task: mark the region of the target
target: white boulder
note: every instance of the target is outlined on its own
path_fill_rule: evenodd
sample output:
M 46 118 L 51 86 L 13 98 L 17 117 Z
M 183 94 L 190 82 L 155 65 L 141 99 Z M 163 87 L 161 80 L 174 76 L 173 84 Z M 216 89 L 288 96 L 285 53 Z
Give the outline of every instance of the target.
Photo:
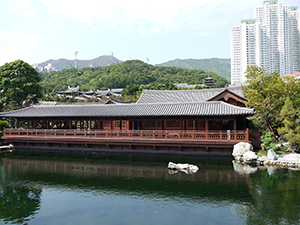
M 248 161 L 257 160 L 258 158 L 258 157 L 255 152 L 251 151 L 248 151 L 244 153 L 243 156 L 244 161 Z
M 267 158 L 270 160 L 276 160 L 278 158 L 277 155 L 273 149 L 269 149 L 267 154 Z
M 168 167 L 169 169 L 173 169 L 182 171 L 187 173 L 192 172 L 196 172 L 200 169 L 197 166 L 185 163 L 186 164 L 176 163 L 178 164 L 171 162 L 169 162 Z
M 243 156 L 244 153 L 249 151 L 253 151 L 253 147 L 250 143 L 244 142 L 240 142 L 234 145 L 232 156 L 233 155 L 234 157 L 239 156 Z

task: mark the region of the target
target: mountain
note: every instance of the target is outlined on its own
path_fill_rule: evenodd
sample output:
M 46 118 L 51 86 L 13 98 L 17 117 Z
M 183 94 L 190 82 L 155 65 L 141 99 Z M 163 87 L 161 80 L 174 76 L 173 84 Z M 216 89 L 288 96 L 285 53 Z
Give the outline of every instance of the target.
M 230 59 L 210 58 L 212 59 L 177 59 L 169 61 L 164 63 L 158 64 L 155 65 L 158 66 L 171 66 L 183 68 L 188 69 L 201 69 L 201 70 L 214 72 L 220 76 L 224 77 L 225 78 L 230 81 L 231 77 L 231 66 Z
M 157 66 L 172 66 L 185 69 L 195 69 L 213 72 L 220 76 L 226 78 L 229 82 L 231 78 L 230 73 L 231 68 L 230 59 L 213 58 L 209 59 L 176 59 L 163 63 L 154 65 Z M 108 66 L 112 64 L 118 64 L 123 62 L 111 55 L 106 55 L 90 60 L 76 60 L 77 70 L 86 67 L 103 67 Z M 34 66 L 39 68 L 40 71 L 43 68 L 47 68 L 48 64 L 51 63 L 51 70 L 62 71 L 60 70 L 74 68 L 75 64 L 75 60 L 61 59 L 55 60 L 51 59 L 41 63 Z
M 90 60 L 76 60 L 76 64 L 76 68 L 79 69 L 86 67 L 103 67 L 108 66 L 112 64 L 117 64 L 122 62 L 122 61 L 112 56 L 108 55 L 104 56 L 101 56 L 97 58 Z M 75 67 L 75 60 L 61 59 L 55 60 L 51 59 L 37 65 L 37 67 L 40 67 L 45 68 L 50 62 L 51 64 L 51 68 L 55 70 L 60 71 L 64 69 L 68 69 L 73 68 Z

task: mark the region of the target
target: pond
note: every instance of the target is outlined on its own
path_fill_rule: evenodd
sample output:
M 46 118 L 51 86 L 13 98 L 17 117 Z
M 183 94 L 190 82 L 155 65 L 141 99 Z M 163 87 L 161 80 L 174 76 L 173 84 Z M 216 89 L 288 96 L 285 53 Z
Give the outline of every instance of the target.
M 72 155 L 48 155 L 42 157 L 35 155 L 6 155 L 2 157 L 0 164 L 1 191 L 0 196 L 0 224 L 87 224 L 118 224 L 122 225 L 141 224 L 145 225 L 162 224 L 278 224 L 300 224 L 300 172 L 295 170 L 266 168 L 249 168 L 234 164 L 231 157 L 222 158 L 163 156 L 128 156 L 99 154 L 95 155 Z M 167 170 L 168 161 L 194 164 L 200 167 L 197 173 L 191 174 Z

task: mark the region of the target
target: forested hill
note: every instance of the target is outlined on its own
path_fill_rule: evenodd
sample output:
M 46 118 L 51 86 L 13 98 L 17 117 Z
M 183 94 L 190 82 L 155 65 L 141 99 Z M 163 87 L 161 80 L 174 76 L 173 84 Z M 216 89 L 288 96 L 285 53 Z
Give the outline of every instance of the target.
M 204 84 L 204 78 L 208 77 L 208 73 L 202 70 L 198 70 L 194 69 L 192 70 L 175 67 L 154 66 L 143 62 L 139 60 L 131 60 L 118 64 L 114 64 L 104 67 L 88 67 L 80 69 L 65 69 L 61 71 L 54 71 L 49 73 L 41 72 L 42 81 L 41 84 L 44 90 L 47 91 L 57 90 L 58 91 L 67 89 L 68 86 L 74 87 L 79 86 L 83 90 L 89 90 L 93 88 L 92 90 L 110 88 L 123 88 L 131 84 L 138 84 L 136 85 L 155 83 L 175 83 Z M 210 71 L 209 76 L 215 80 L 215 87 L 223 87 L 230 82 L 222 77 Z
M 228 80 L 230 81 L 231 77 L 230 78 L 231 68 L 231 64 L 230 59 L 210 58 L 212 59 L 177 59 L 166 62 L 165 63 L 157 64 L 157 66 L 172 66 L 189 69 L 201 69 L 205 71 L 210 71 L 214 72 L 220 76 L 224 77 Z
M 109 55 L 105 56 L 106 55 L 90 60 L 76 60 L 76 68 L 80 69 L 86 67 L 101 67 L 108 66 L 112 64 L 117 64 L 122 62 L 122 61 L 112 56 Z M 73 60 L 63 59 L 53 60 L 51 59 L 37 65 L 44 68 L 44 67 L 51 63 L 51 66 L 55 68 L 55 70 L 59 71 L 65 69 L 74 68 L 75 64 L 75 61 Z

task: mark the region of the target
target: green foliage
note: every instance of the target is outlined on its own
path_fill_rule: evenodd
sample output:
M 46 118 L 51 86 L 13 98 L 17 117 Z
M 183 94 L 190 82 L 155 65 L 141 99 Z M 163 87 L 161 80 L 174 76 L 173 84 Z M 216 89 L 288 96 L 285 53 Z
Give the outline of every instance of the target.
M 8 122 L 6 121 L 0 121 L 0 137 L 4 136 L 3 135 L 3 128 L 8 125 Z
M 257 156 L 260 156 L 267 155 L 267 151 L 265 150 L 258 150 L 260 151 L 256 152 Z
M 37 100 L 42 97 L 41 87 L 39 83 L 41 79 L 37 71 L 32 67 L 28 64 L 20 60 L 19 60 L 6 64 L 0 67 L 0 91 L 1 89 L 0 98 L 0 108 L 6 107 L 11 108 L 10 104 L 16 104 L 18 108 L 20 108 L 24 100 L 35 103 L 39 101 Z
M 300 132 L 299 115 L 293 106 L 293 102 L 291 100 L 289 96 L 287 96 L 285 103 L 286 104 L 282 107 L 281 114 L 281 118 L 282 116 L 284 126 L 278 129 L 279 133 L 279 134 L 283 135 L 284 139 L 285 139 L 289 142 L 291 146 L 300 144 Z
M 264 148 L 263 149 L 269 150 L 270 149 L 277 150 L 278 148 L 274 143 L 273 144 L 274 140 L 273 136 L 271 132 L 266 133 L 264 136 L 263 136 L 261 141 L 264 143 L 260 145 Z
M 6 121 L 0 121 L 0 130 L 4 129 L 2 128 L 4 127 L 9 123 Z
M 300 85 L 299 80 L 288 78 L 282 79 L 277 71 L 269 74 L 264 71 L 263 69 L 256 66 L 249 66 L 246 72 L 247 73 L 246 77 L 248 80 L 248 85 L 243 88 L 245 97 L 249 100 L 246 104 L 247 107 L 255 108 L 257 113 L 254 117 L 257 127 L 259 127 L 261 133 L 266 133 L 266 128 L 272 133 L 274 138 L 278 138 L 279 134 L 278 129 L 283 126 L 282 122 L 283 118 L 279 116 L 281 110 L 285 103 L 286 97 L 289 95 L 292 101 L 295 100 L 299 105 L 299 101 Z
M 50 73 L 41 73 L 42 80 L 41 84 L 45 93 L 54 91 L 54 89 L 59 90 L 66 90 L 69 85 L 73 87 L 78 86 L 83 90 L 98 89 L 126 87 L 129 85 L 153 85 L 154 83 L 155 88 L 173 88 L 173 83 L 204 84 L 204 78 L 208 77 L 208 74 L 202 70 L 198 70 L 194 69 L 192 70 L 175 67 L 161 67 L 148 64 L 138 60 L 129 60 L 131 61 L 126 61 L 120 64 L 115 64 L 105 67 L 84 68 L 79 70 L 77 69 L 65 69 L 61 71 L 54 71 Z M 230 82 L 225 79 L 210 71 L 209 76 L 213 78 L 215 82 L 215 87 L 223 87 Z M 129 86 L 129 93 L 138 93 L 137 86 Z

